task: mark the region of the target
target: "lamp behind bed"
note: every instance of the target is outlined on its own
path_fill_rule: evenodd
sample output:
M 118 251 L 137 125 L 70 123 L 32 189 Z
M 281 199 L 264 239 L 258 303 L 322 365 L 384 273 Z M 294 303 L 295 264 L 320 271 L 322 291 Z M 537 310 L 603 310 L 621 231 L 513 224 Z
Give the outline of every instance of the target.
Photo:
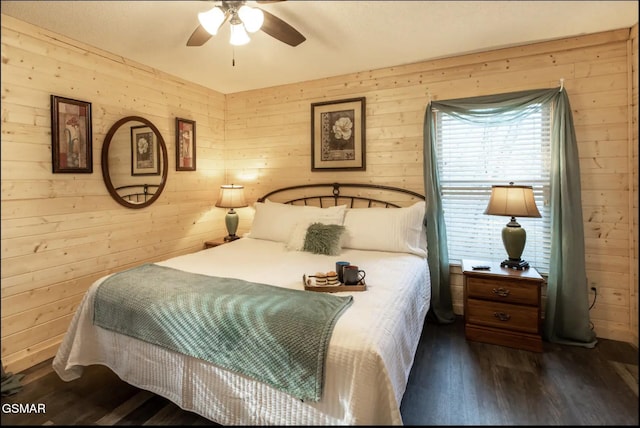
M 226 227 L 229 235 L 224 238 L 224 241 L 232 241 L 239 238 L 236 234 L 239 220 L 238 216 L 234 209 L 235 208 L 247 207 L 248 205 L 245 200 L 243 186 L 231 184 L 232 185 L 221 185 L 218 201 L 215 205 L 216 207 L 229 208 L 229 210 L 225 218 Z

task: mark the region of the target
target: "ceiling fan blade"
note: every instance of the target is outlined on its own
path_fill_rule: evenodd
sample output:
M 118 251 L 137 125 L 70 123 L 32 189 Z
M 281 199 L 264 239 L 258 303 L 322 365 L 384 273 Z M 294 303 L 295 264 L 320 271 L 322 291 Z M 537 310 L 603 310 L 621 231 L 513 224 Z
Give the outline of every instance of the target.
M 264 10 L 262 10 L 264 14 L 264 21 L 261 30 L 271 36 L 291 46 L 296 46 L 305 41 L 306 39 L 303 35 L 290 25 L 281 19 L 270 13 Z
M 201 46 L 209 40 L 212 36 L 200 23 L 194 31 L 190 37 L 187 42 L 187 46 Z M 221 26 L 228 20 L 229 16 L 228 11 L 225 11 L 225 15 L 223 20 L 220 26 Z
M 198 26 L 194 31 L 190 37 L 187 42 L 187 46 L 201 46 L 209 40 L 213 36 L 205 30 L 200 24 Z
M 257 3 L 262 4 L 266 4 L 280 2 L 285 1 L 287 0 L 255 0 L 256 2 Z

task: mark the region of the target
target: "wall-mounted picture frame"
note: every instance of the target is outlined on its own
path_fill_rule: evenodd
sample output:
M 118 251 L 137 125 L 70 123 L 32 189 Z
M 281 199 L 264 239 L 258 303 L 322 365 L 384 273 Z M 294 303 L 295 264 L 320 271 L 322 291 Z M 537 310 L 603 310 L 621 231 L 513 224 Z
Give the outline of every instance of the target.
M 196 121 L 180 118 L 176 118 L 176 171 L 196 171 Z
M 140 126 L 131 126 L 131 176 L 160 175 L 160 152 L 156 136 L 153 130 L 145 125 Z
M 365 97 L 334 101 L 311 103 L 311 171 L 362 170 L 366 170 L 366 155 L 365 120 L 366 112 Z
M 92 143 L 92 120 L 91 103 L 59 96 L 50 95 L 51 111 L 52 159 L 52 173 L 93 173 Z

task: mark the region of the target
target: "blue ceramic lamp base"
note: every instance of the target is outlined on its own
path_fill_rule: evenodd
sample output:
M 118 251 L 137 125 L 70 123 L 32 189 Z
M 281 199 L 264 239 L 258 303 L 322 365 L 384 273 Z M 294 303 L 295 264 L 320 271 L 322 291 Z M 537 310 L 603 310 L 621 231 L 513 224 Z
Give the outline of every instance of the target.
M 522 254 L 526 243 L 526 232 L 516 221 L 514 217 L 512 217 L 510 222 L 502 229 L 502 240 L 509 257 L 502 262 L 501 262 L 500 266 L 519 270 L 524 270 L 529 268 L 529 263 L 521 259 Z
M 225 222 L 228 233 L 228 236 L 224 237 L 224 241 L 227 242 L 235 240 L 241 238 L 236 235 L 237 227 L 238 229 L 239 217 L 232 207 L 228 212 L 225 217 Z

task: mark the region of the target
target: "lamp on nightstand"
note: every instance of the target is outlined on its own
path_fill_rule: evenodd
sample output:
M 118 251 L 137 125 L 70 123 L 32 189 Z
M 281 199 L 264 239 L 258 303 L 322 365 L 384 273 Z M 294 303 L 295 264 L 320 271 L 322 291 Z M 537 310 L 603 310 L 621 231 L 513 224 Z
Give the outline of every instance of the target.
M 233 210 L 236 208 L 247 207 L 248 205 L 245 200 L 244 195 L 244 186 L 231 184 L 231 185 L 221 185 L 218 201 L 214 206 L 224 208 L 230 208 L 225 218 L 225 221 L 228 234 L 224 239 L 224 241 L 232 241 L 239 238 L 236 234 L 239 221 L 238 214 Z
M 509 185 L 493 185 L 489 202 L 484 214 L 503 216 L 510 216 L 511 220 L 502 230 L 502 239 L 509 258 L 501 262 L 501 266 L 521 270 L 529 268 L 529 263 L 521 259 L 522 254 L 526 243 L 526 232 L 515 219 L 515 217 L 541 217 L 535 202 L 532 186 L 519 186 L 510 181 Z

